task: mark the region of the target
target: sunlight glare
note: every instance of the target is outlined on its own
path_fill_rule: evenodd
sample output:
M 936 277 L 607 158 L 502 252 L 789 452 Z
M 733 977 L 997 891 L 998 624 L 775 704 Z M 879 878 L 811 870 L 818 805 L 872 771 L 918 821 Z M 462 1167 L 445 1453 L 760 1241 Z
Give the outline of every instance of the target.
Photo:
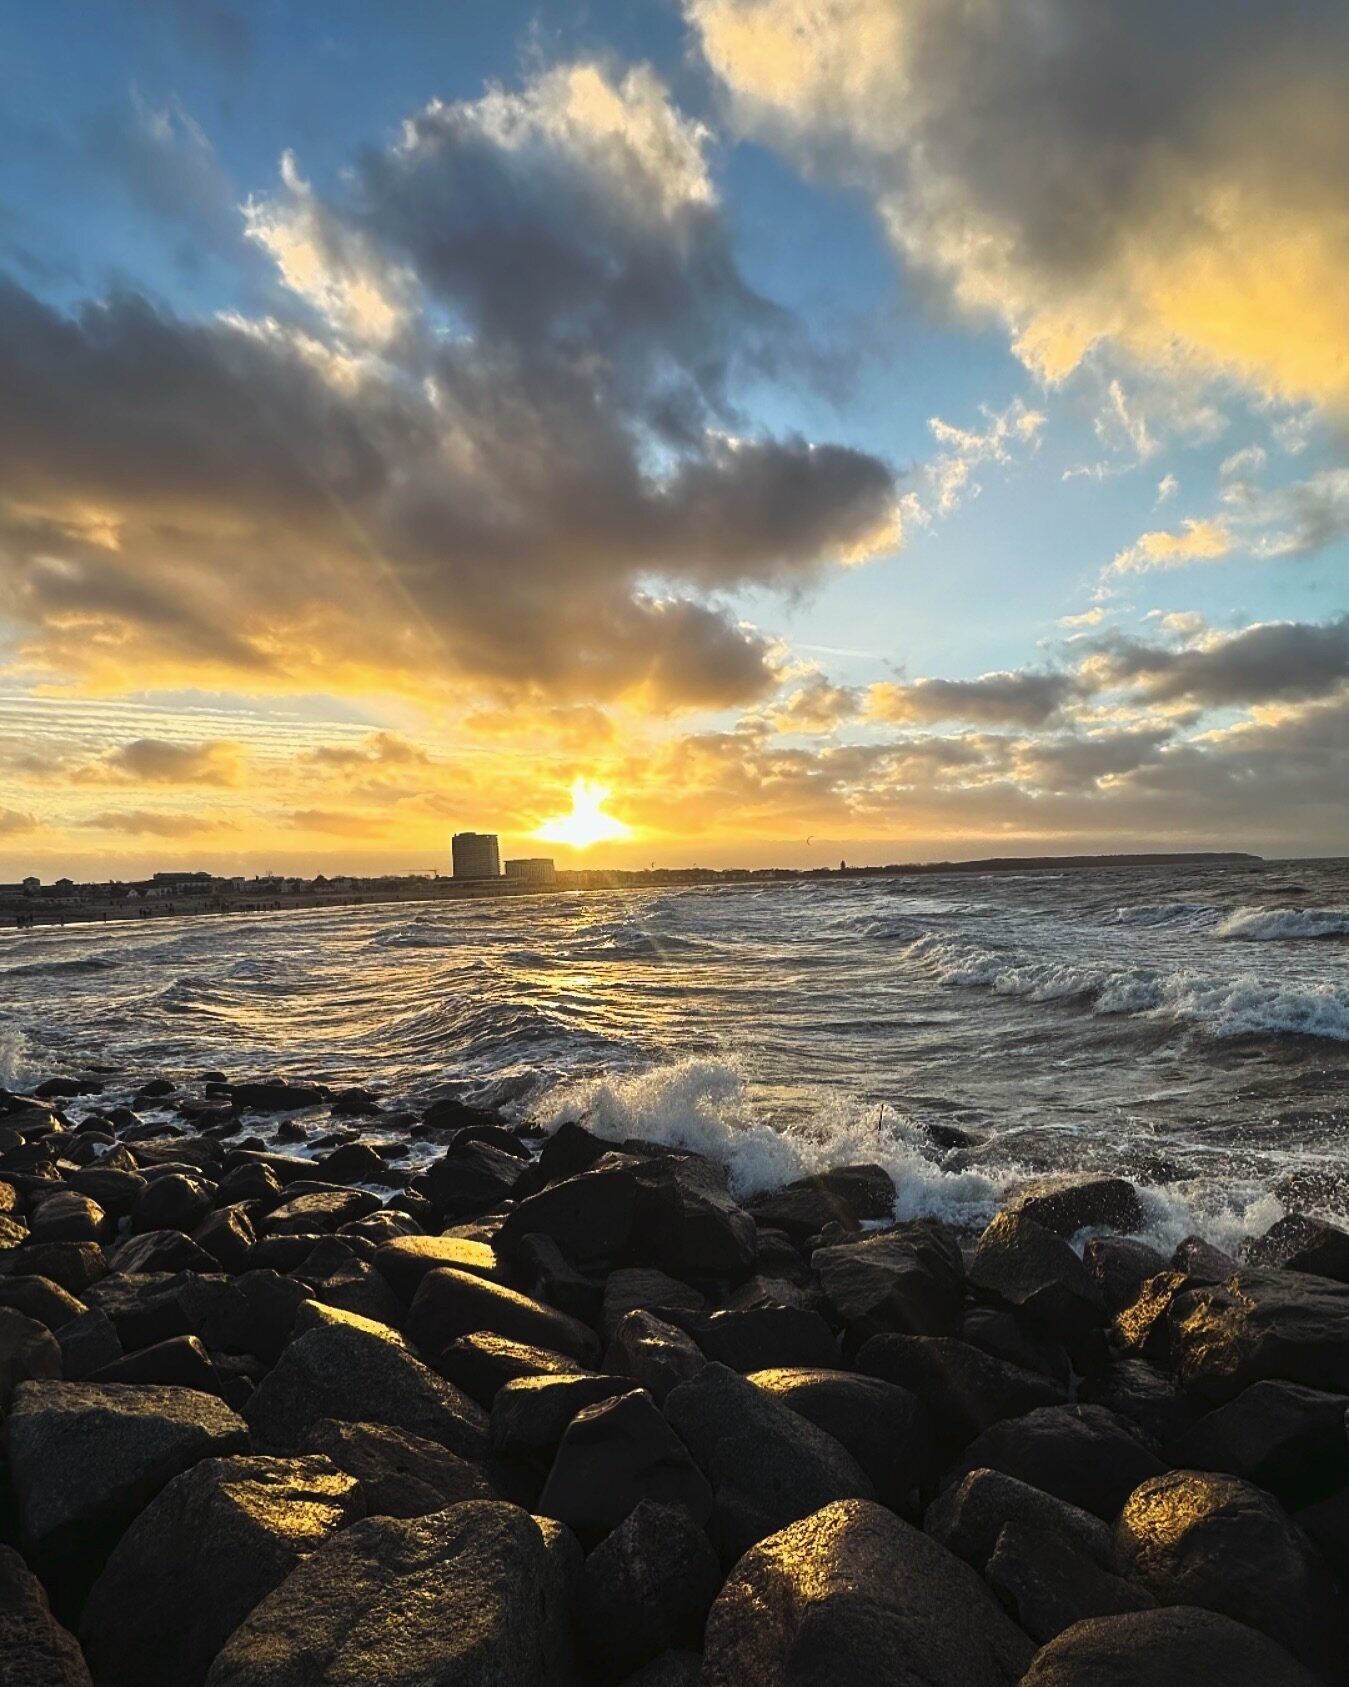
M 572 785 L 572 812 L 545 821 L 532 835 L 539 840 L 584 849 L 596 843 L 628 838 L 632 828 L 604 811 L 603 804 L 610 794 L 607 786 L 578 777 Z

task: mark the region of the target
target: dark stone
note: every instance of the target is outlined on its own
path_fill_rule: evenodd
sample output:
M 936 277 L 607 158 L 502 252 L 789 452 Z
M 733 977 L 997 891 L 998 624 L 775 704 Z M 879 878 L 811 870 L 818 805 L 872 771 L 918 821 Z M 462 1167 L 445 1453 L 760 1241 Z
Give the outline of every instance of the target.
M 119 1275 L 140 1275 L 186 1271 L 208 1274 L 219 1270 L 219 1261 L 177 1228 L 146 1231 L 131 1237 L 114 1248 L 109 1257 L 110 1268 Z
M 591 1364 L 598 1355 L 598 1341 L 593 1331 L 559 1311 L 474 1274 L 441 1267 L 424 1275 L 407 1314 L 406 1329 L 409 1339 L 433 1365 L 447 1347 L 461 1336 L 484 1330 L 524 1343 L 564 1353 L 582 1363 Z
M 40 1275 L 15 1275 L 8 1277 L 0 1276 L 0 1307 L 12 1307 L 55 1331 L 61 1328 L 86 1310 L 84 1303 L 59 1285 Z
M 699 1647 L 707 1613 L 722 1583 L 719 1562 L 704 1531 L 682 1509 L 643 1499 L 589 1556 L 582 1573 L 578 1611 L 580 1629 L 592 1653 L 616 1667 L 629 1669 L 674 1646 Z
M 678 1320 L 708 1358 L 743 1373 L 781 1367 L 831 1369 L 839 1364 L 838 1340 L 818 1312 L 787 1306 L 765 1306 L 751 1309 L 679 1316 Z
M 716 1504 L 710 1533 L 725 1563 L 732 1562 L 757 1540 L 839 1498 L 874 1498 L 874 1488 L 856 1460 L 828 1433 L 725 1366 L 710 1364 L 695 1378 L 674 1388 L 665 1402 L 665 1414 L 712 1485 Z
M 620 1256 L 628 1246 L 638 1208 L 638 1184 L 631 1171 L 617 1167 L 609 1170 L 590 1171 L 562 1180 L 520 1201 L 504 1220 L 497 1237 L 498 1252 L 513 1258 L 526 1235 L 545 1235 L 553 1240 L 572 1264 Z
M 566 1374 L 586 1374 L 583 1368 L 572 1359 L 557 1352 L 517 1342 L 482 1330 L 471 1335 L 459 1338 L 441 1351 L 435 1367 L 439 1373 L 486 1409 L 490 1408 L 497 1391 L 508 1382 L 522 1378 Z
M 427 1515 L 467 1500 L 494 1498 L 491 1486 L 480 1467 L 419 1436 L 380 1425 L 325 1419 L 313 1425 L 305 1441 L 305 1452 L 325 1455 L 335 1466 L 359 1480 L 368 1516 L 412 1517 Z
M 42 1583 L 31 1573 L 17 1552 L 0 1544 L 0 1687 L 92 1687 L 91 1677 L 77 1641 L 52 1615 Z
M 470 1217 L 498 1208 L 511 1197 L 524 1169 L 524 1164 L 515 1154 L 506 1152 L 488 1142 L 470 1140 L 450 1149 L 447 1154 L 431 1166 L 424 1177 L 425 1191 L 439 1212 L 450 1218 Z
M 361 1490 L 355 1478 L 321 1457 L 278 1459 L 242 1457 L 208 1459 L 171 1481 L 127 1529 L 91 1592 L 81 1617 L 80 1634 L 100 1687 L 200 1687 L 215 1656 L 239 1624 L 311 1552 L 365 1512 Z
M 1343 1591 L 1349 1597 L 1349 1485 L 1328 1498 L 1297 1510 L 1294 1519 L 1316 1546 L 1339 1579 Z
M 298 1312 L 295 1333 L 275 1365 L 253 1393 L 246 1411 L 257 1449 L 270 1452 L 293 1453 L 303 1446 L 314 1424 L 325 1418 L 382 1424 L 433 1440 L 460 1456 L 479 1462 L 487 1454 L 487 1417 L 478 1406 L 416 1358 L 402 1338 L 385 1327 L 306 1301 Z
M 799 1180 L 750 1203 L 747 1209 L 758 1224 L 781 1230 L 798 1242 L 820 1233 L 829 1222 L 840 1222 L 847 1230 L 856 1231 L 863 1220 L 888 1220 L 893 1217 L 896 1194 L 894 1184 L 888 1173 L 878 1165 L 864 1164 L 837 1168 Z
M 1009 1193 L 1008 1208 L 1065 1240 L 1085 1228 L 1102 1228 L 1126 1233 L 1142 1229 L 1146 1219 L 1138 1193 L 1129 1181 L 1119 1177 L 1085 1178 L 1069 1175 L 1053 1175 L 1032 1179 L 1014 1186 Z
M 85 1167 L 68 1175 L 67 1182 L 69 1187 L 97 1202 L 113 1220 L 128 1216 L 148 1184 L 137 1172 L 119 1169 L 103 1163 Z
M 1125 1500 L 1139 1484 L 1161 1473 L 1164 1467 L 1127 1422 L 1099 1405 L 1059 1405 L 1041 1408 L 990 1427 L 969 1446 L 956 1476 L 985 1467 L 1003 1471 L 1108 1521 L 1116 1517 Z
M 236 1111 L 280 1112 L 297 1110 L 319 1105 L 326 1099 L 323 1090 L 313 1085 L 294 1084 L 281 1080 L 238 1083 L 229 1086 L 229 1097 Z
M 1136 1301 L 1144 1283 L 1167 1269 L 1167 1262 L 1157 1250 L 1136 1239 L 1114 1236 L 1089 1239 L 1082 1254 L 1084 1267 L 1099 1289 L 1107 1311 L 1113 1316 Z
M 29 1229 L 34 1240 L 42 1242 L 101 1242 L 112 1233 L 114 1226 L 102 1207 L 90 1197 L 65 1189 L 44 1200 L 30 1218 Z
M 421 1116 L 423 1124 L 437 1130 L 458 1130 L 479 1125 L 495 1125 L 499 1123 L 497 1116 L 489 1110 L 472 1106 L 453 1096 L 446 1096 L 435 1099 L 426 1107 Z
M 193 1233 L 192 1240 L 227 1272 L 238 1273 L 245 1271 L 251 1263 L 251 1252 L 257 1241 L 257 1233 L 248 1209 L 240 1205 L 226 1207 L 210 1215 Z
M 312 1554 L 235 1630 L 207 1676 L 207 1687 L 475 1687 L 571 1687 L 574 1680 L 569 1608 L 579 1571 L 579 1551 L 566 1530 L 503 1502 L 473 1501 L 417 1519 L 370 1518 L 349 1527 Z
M 1182 1240 L 1175 1249 L 1170 1264 L 1172 1270 L 1183 1272 L 1195 1286 L 1225 1282 L 1239 1267 L 1238 1261 L 1231 1255 L 1196 1234 Z
M 1001 1471 L 979 1467 L 936 1498 L 928 1507 L 923 1520 L 924 1530 L 951 1552 L 981 1572 L 995 1551 L 1002 1529 L 1010 1523 L 1023 1530 L 1051 1534 L 1066 1544 L 1074 1554 L 1104 1569 L 1112 1568 L 1112 1536 L 1107 1524 L 1083 1509 Z
M 536 1234 L 523 1237 L 515 1251 L 513 1263 L 519 1286 L 536 1298 L 586 1323 L 598 1324 L 601 1317 L 603 1285 L 571 1265 L 553 1238 Z
M 1342 1682 L 1347 1629 L 1344 1607 L 1325 1564 L 1272 1496 L 1232 1476 L 1176 1470 L 1144 1483 L 1129 1496 L 1115 1527 L 1116 1558 L 1121 1572 L 1144 1587 L 1163 1604 L 1195 1606 L 1229 1616 L 1263 1632 L 1324 1680 Z
M 113 1362 L 122 1355 L 122 1346 L 111 1320 L 101 1309 L 90 1308 L 64 1324 L 56 1334 L 62 1353 L 62 1375 L 65 1380 L 78 1381 L 87 1380 L 92 1373 Z
M 182 1335 L 118 1358 L 91 1374 L 87 1381 L 98 1383 L 154 1383 L 201 1390 L 220 1395 L 220 1380 L 204 1346 L 196 1336 Z
M 950 1338 L 887 1334 L 874 1337 L 862 1346 L 856 1360 L 857 1370 L 910 1390 L 929 1410 L 935 1434 L 945 1442 L 961 1446 L 994 1424 L 1041 1407 L 1055 1406 L 1067 1400 L 1066 1389 L 1043 1375 L 1021 1369 L 964 1342 Z
M 1004 1525 L 984 1570 L 985 1579 L 1013 1620 L 1038 1643 L 1044 1644 L 1080 1620 L 1153 1608 L 1156 1602 L 1151 1595 L 1084 1556 L 1054 1530 L 1032 1528 L 1012 1522 Z
M 1010 1364 L 1046 1376 L 1065 1389 L 1069 1386 L 1072 1369 L 1071 1360 L 1064 1346 L 1035 1326 L 1033 1322 L 1005 1309 L 991 1306 L 974 1306 L 967 1311 L 960 1328 L 961 1339 Z
M 336 1189 L 293 1195 L 263 1218 L 261 1229 L 269 1235 L 321 1233 L 335 1231 L 339 1226 L 378 1210 L 381 1205 L 379 1197 L 368 1191 L 357 1189 Z
M 404 1320 L 404 1307 L 383 1276 L 370 1264 L 351 1255 L 349 1242 L 326 1236 L 295 1271 L 296 1277 L 312 1289 L 316 1299 L 332 1307 L 355 1313 L 396 1329 Z
M 1191 1281 L 1182 1271 L 1168 1270 L 1144 1281 L 1135 1299 L 1115 1316 L 1113 1327 L 1116 1343 L 1128 1353 L 1158 1363 L 1168 1363 L 1172 1356 L 1172 1308 L 1177 1299 L 1191 1288 Z
M 911 1391 L 878 1378 L 831 1369 L 780 1369 L 757 1370 L 748 1377 L 755 1386 L 802 1416 L 843 1445 L 871 1481 L 881 1502 L 895 1510 L 906 1513 L 911 1507 L 911 1494 L 931 1478 L 934 1457 L 928 1412 Z
M 1133 1424 L 1150 1442 L 1163 1443 L 1184 1430 L 1194 1418 L 1193 1407 L 1172 1376 L 1144 1359 L 1126 1357 L 1112 1362 L 1079 1385 L 1077 1397 L 1080 1403 L 1103 1406 Z
M 214 1186 L 187 1174 L 175 1173 L 150 1180 L 131 1212 L 132 1234 L 172 1230 L 190 1233 L 210 1212 L 215 1193 Z
M 87 1291 L 89 1303 L 107 1312 L 125 1349 L 131 1352 L 181 1334 L 198 1335 L 207 1348 L 235 1352 L 247 1352 L 255 1336 L 248 1302 L 234 1282 L 222 1276 L 184 1273 L 171 1276 L 112 1276 Z
M 630 1311 L 642 1309 L 668 1321 L 670 1312 L 699 1312 L 705 1305 L 705 1297 L 695 1288 L 654 1268 L 619 1268 L 606 1275 L 603 1291 L 601 1332 L 606 1341 L 611 1340 L 618 1325 Z
M 33 1242 L 8 1255 L 4 1266 L 8 1274 L 43 1277 L 73 1296 L 80 1296 L 107 1274 L 109 1263 L 101 1246 L 92 1242 Z
M 753 1271 L 757 1253 L 757 1232 L 753 1218 L 724 1191 L 724 1172 L 696 1156 L 666 1153 L 640 1164 L 635 1176 L 640 1188 L 640 1218 L 633 1232 L 633 1250 L 643 1263 L 652 1264 L 678 1278 L 699 1281 L 715 1279 L 739 1280 Z
M 4 1412 L 18 1383 L 38 1379 L 59 1379 L 63 1374 L 63 1354 L 57 1338 L 44 1324 L 12 1308 L 0 1308 L 0 1413 Z
M 102 1081 L 88 1076 L 69 1077 L 65 1076 L 54 1076 L 41 1082 L 33 1088 L 32 1095 L 41 1100 L 66 1099 L 84 1095 L 102 1093 L 104 1086 Z
M 588 1169 L 612 1150 L 612 1144 L 604 1141 L 577 1123 L 569 1121 L 559 1126 L 543 1144 L 538 1157 L 538 1166 L 548 1181 L 553 1182 L 568 1178 Z
M 973 1289 L 1030 1317 L 1070 1345 L 1075 1339 L 1106 1322 L 1106 1311 L 1099 1289 L 1067 1242 L 1023 1213 L 1001 1212 L 982 1234 L 968 1273 Z
M 471 1142 L 484 1142 L 528 1164 L 533 1164 L 529 1149 L 515 1133 L 498 1124 L 470 1124 L 456 1131 L 450 1141 L 451 1150 L 461 1149 Z
M 623 1677 L 620 1687 L 698 1687 L 703 1662 L 701 1653 L 680 1649 L 669 1649 L 637 1670 Z
M 223 1204 L 246 1202 L 254 1203 L 258 1211 L 267 1213 L 282 1203 L 282 1185 L 275 1173 L 268 1165 L 245 1160 L 226 1172 L 218 1185 L 217 1200 Z
M 373 1263 L 405 1305 L 411 1302 L 424 1276 L 432 1269 L 447 1268 L 493 1279 L 500 1279 L 500 1267 L 494 1251 L 488 1244 L 453 1236 L 412 1236 L 399 1237 L 384 1243 L 376 1251 Z
M 1171 1315 L 1172 1337 L 1183 1386 L 1214 1405 L 1231 1398 L 1256 1381 L 1272 1378 L 1334 1393 L 1349 1394 L 1349 1286 L 1306 1273 L 1243 1268 L 1224 1286 L 1190 1289 L 1177 1296 Z
M 1209 1687 L 1315 1687 L 1315 1678 L 1294 1661 L 1286 1651 L 1249 1627 L 1209 1612 L 1181 1606 L 1092 1619 L 1073 1625 L 1038 1652 L 1020 1687 Z
M 614 1528 L 645 1498 L 683 1509 L 701 1526 L 712 1513 L 712 1490 L 684 1444 L 645 1392 L 634 1390 L 578 1410 L 563 1435 L 538 1504 L 539 1513 L 568 1525 L 587 1538 Z
M 392 1241 L 423 1234 L 423 1227 L 417 1219 L 402 1210 L 395 1210 L 386 1205 L 379 1211 L 342 1225 L 336 1234 L 340 1237 L 360 1238 L 369 1242 L 375 1251 Z
M 620 1323 L 605 1354 L 603 1364 L 607 1372 L 629 1378 L 648 1391 L 659 1405 L 663 1405 L 671 1389 L 699 1374 L 707 1362 L 704 1352 L 687 1333 L 647 1312 L 638 1310 L 629 1313 Z
M 318 1233 L 306 1235 L 286 1235 L 262 1238 L 254 1246 L 249 1255 L 249 1268 L 289 1272 L 300 1268 L 323 1238 Z
M 964 1269 L 959 1247 L 952 1233 L 937 1221 L 925 1220 L 903 1225 L 859 1242 L 816 1249 L 811 1259 L 826 1298 L 857 1343 L 876 1333 L 947 1334 L 958 1326 L 962 1301 Z
M 1349 1233 L 1324 1221 L 1312 1218 L 1300 1213 L 1290 1213 L 1276 1222 L 1264 1235 L 1251 1243 L 1246 1252 L 1247 1261 L 1252 1264 L 1310 1273 L 1349 1284 Z
M 1229 1403 L 1218 1407 L 1165 1445 L 1166 1461 L 1176 1468 L 1226 1472 L 1260 1485 L 1291 1507 L 1325 1498 L 1349 1481 L 1349 1434 L 1345 1433 L 1349 1398 L 1275 1380 L 1255 1382 Z
M 979 1577 L 929 1538 L 875 1504 L 852 1500 L 828 1505 L 759 1543 L 734 1567 L 708 1618 L 701 1687 L 845 1687 L 1009 1687 L 1020 1680 L 1034 1650 L 1028 1638 L 1004 1615 Z
M 251 1348 L 266 1364 L 273 1364 L 280 1356 L 292 1332 L 299 1307 L 314 1296 L 308 1286 L 271 1270 L 257 1269 L 243 1273 L 235 1279 L 235 1289 L 243 1296 L 248 1308 Z
M 527 1460 L 551 1458 L 576 1412 L 631 1391 L 634 1385 L 628 1377 L 593 1373 L 554 1374 L 520 1377 L 504 1384 L 493 1398 L 491 1409 L 491 1437 L 494 1450 L 506 1456 Z

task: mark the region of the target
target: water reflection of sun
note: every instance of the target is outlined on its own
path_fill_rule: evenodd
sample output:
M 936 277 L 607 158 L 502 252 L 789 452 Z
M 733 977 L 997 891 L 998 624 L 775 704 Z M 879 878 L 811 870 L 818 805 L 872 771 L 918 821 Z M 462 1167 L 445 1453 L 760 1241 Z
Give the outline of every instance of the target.
M 631 835 L 631 827 L 604 811 L 603 805 L 610 793 L 608 788 L 600 784 L 578 777 L 572 787 L 572 812 L 545 821 L 532 835 L 539 840 L 584 849 L 596 843 L 626 838 Z

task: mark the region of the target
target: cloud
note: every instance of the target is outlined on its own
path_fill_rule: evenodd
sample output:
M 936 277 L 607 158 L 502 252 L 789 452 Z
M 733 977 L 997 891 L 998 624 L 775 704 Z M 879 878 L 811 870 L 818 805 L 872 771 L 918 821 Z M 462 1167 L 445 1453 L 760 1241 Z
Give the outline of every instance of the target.
M 8 808 L 0 808 L 0 837 L 10 837 L 23 835 L 38 829 L 39 822 L 33 814 Z
M 1158 507 L 1175 496 L 1179 489 L 1179 481 L 1174 473 L 1169 472 L 1158 482 L 1154 507 Z
M 1181 568 L 1197 561 L 1217 561 L 1229 556 L 1234 548 L 1233 536 L 1228 526 L 1221 520 L 1185 518 L 1179 531 L 1155 530 L 1143 533 L 1133 544 L 1117 554 L 1107 571 L 1116 574 L 1138 573 Z
M 243 765 L 239 747 L 229 742 L 176 743 L 143 737 L 110 751 L 97 762 L 69 775 L 77 782 L 99 782 L 111 779 L 144 784 L 173 784 L 234 787 L 242 783 Z
M 973 472 L 982 464 L 1011 465 L 1016 450 L 1036 451 L 1047 417 L 1016 399 L 1000 413 L 981 405 L 985 428 L 963 429 L 934 416 L 928 426 L 941 451 L 921 472 L 927 496 L 917 492 L 905 494 L 904 508 L 919 522 L 930 520 L 933 514 L 947 516 L 969 497 L 978 497 L 982 489 Z
M 1270 395 L 1340 406 L 1349 401 L 1349 344 L 1341 281 L 1349 266 L 1349 223 L 1343 214 L 1349 179 L 1349 111 L 1342 94 L 1349 58 L 1349 14 L 1338 0 L 1304 0 L 1293 29 L 1279 0 L 1196 0 L 1179 11 L 1165 0 L 1092 7 L 1070 0 L 960 7 L 934 0 L 684 0 L 699 43 L 746 130 L 783 148 L 817 172 L 868 191 L 899 254 L 971 314 L 1003 321 L 1022 361 L 1046 379 L 1060 380 L 1103 342 L 1145 366 L 1231 375 Z
M 956 719 L 984 725 L 1041 726 L 1053 719 L 1080 693 L 1077 679 L 1067 673 L 1022 671 L 988 673 L 974 680 L 921 679 L 907 684 L 884 682 L 869 687 L 866 712 L 873 719 L 891 722 L 937 723 Z
M 857 688 L 832 684 L 823 674 L 814 674 L 774 706 L 767 714 L 772 728 L 785 733 L 828 733 L 857 716 L 861 708 L 864 694 Z
M 69 823 L 80 828 L 139 836 L 170 838 L 189 837 L 219 831 L 233 832 L 238 829 L 235 823 L 222 816 L 201 814 L 187 814 L 145 809 L 119 809 L 101 811 L 74 819 Z
M 312 767 L 344 773 L 361 772 L 387 768 L 425 767 L 430 763 L 429 754 L 423 747 L 394 732 L 383 730 L 372 733 L 356 744 L 322 744 L 302 753 L 301 761 Z
M 188 263 L 198 262 L 202 252 L 236 259 L 241 251 L 236 190 L 204 130 L 177 99 L 156 106 L 134 87 L 127 105 L 93 120 L 88 135 L 88 156 L 93 167 L 116 177 L 136 208 L 161 221 L 180 228 L 191 237 L 181 250 Z
M 1148 699 L 1161 702 L 1186 701 L 1206 709 L 1265 704 L 1276 701 L 1317 699 L 1336 692 L 1349 678 L 1349 614 L 1325 623 L 1274 622 L 1254 625 L 1230 636 L 1212 636 L 1194 645 L 1175 650 L 1119 635 L 1101 643 L 1098 676 L 1107 684 L 1136 686 Z
M 285 816 L 286 824 L 298 830 L 316 832 L 351 838 L 368 838 L 384 836 L 387 832 L 388 822 L 386 818 L 371 816 L 348 810 L 303 809 L 294 811 Z
M 867 452 L 750 427 L 733 400 L 744 377 L 764 378 L 791 355 L 792 323 L 739 274 L 705 157 L 706 137 L 647 71 L 615 80 L 584 64 L 546 71 L 517 92 L 420 110 L 390 147 L 362 152 L 327 201 L 288 163 L 275 196 L 251 205 L 250 222 L 292 299 L 284 317 L 188 321 L 123 290 L 65 316 L 11 282 L 0 286 L 0 574 L 31 670 L 95 677 L 106 690 L 151 667 L 160 682 L 286 690 L 396 689 L 441 694 L 466 681 L 501 694 L 543 693 L 560 705 L 630 697 L 661 708 L 745 704 L 776 687 L 773 645 L 725 609 L 719 594 L 746 584 L 790 590 L 897 543 L 896 485 L 891 468 Z

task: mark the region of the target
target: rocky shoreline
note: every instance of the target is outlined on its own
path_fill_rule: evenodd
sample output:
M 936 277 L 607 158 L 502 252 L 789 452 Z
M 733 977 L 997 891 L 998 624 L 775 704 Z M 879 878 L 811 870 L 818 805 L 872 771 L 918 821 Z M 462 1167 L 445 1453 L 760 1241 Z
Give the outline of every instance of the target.
M 0 1090 L 0 1687 L 992 1687 L 1286 1687 L 1349 1684 L 1349 1233 L 1293 1211 L 1237 1260 L 1193 1237 L 1166 1259 L 1139 1240 L 1139 1197 L 1124 1179 L 1044 1180 L 1021 1187 L 980 1237 L 930 1219 L 894 1224 L 895 1186 L 879 1166 L 847 1166 L 741 1205 L 714 1161 L 646 1143 L 602 1141 L 577 1122 L 536 1138 L 445 1097 L 407 1125 L 444 1151 L 425 1167 L 400 1167 L 399 1145 L 361 1140 L 367 1094 L 215 1073 L 146 1082 L 132 1106 L 103 1106 L 96 1077 L 53 1078 L 26 1096 Z M 258 1125 L 315 1109 L 343 1124 L 317 1159 L 275 1151 Z

